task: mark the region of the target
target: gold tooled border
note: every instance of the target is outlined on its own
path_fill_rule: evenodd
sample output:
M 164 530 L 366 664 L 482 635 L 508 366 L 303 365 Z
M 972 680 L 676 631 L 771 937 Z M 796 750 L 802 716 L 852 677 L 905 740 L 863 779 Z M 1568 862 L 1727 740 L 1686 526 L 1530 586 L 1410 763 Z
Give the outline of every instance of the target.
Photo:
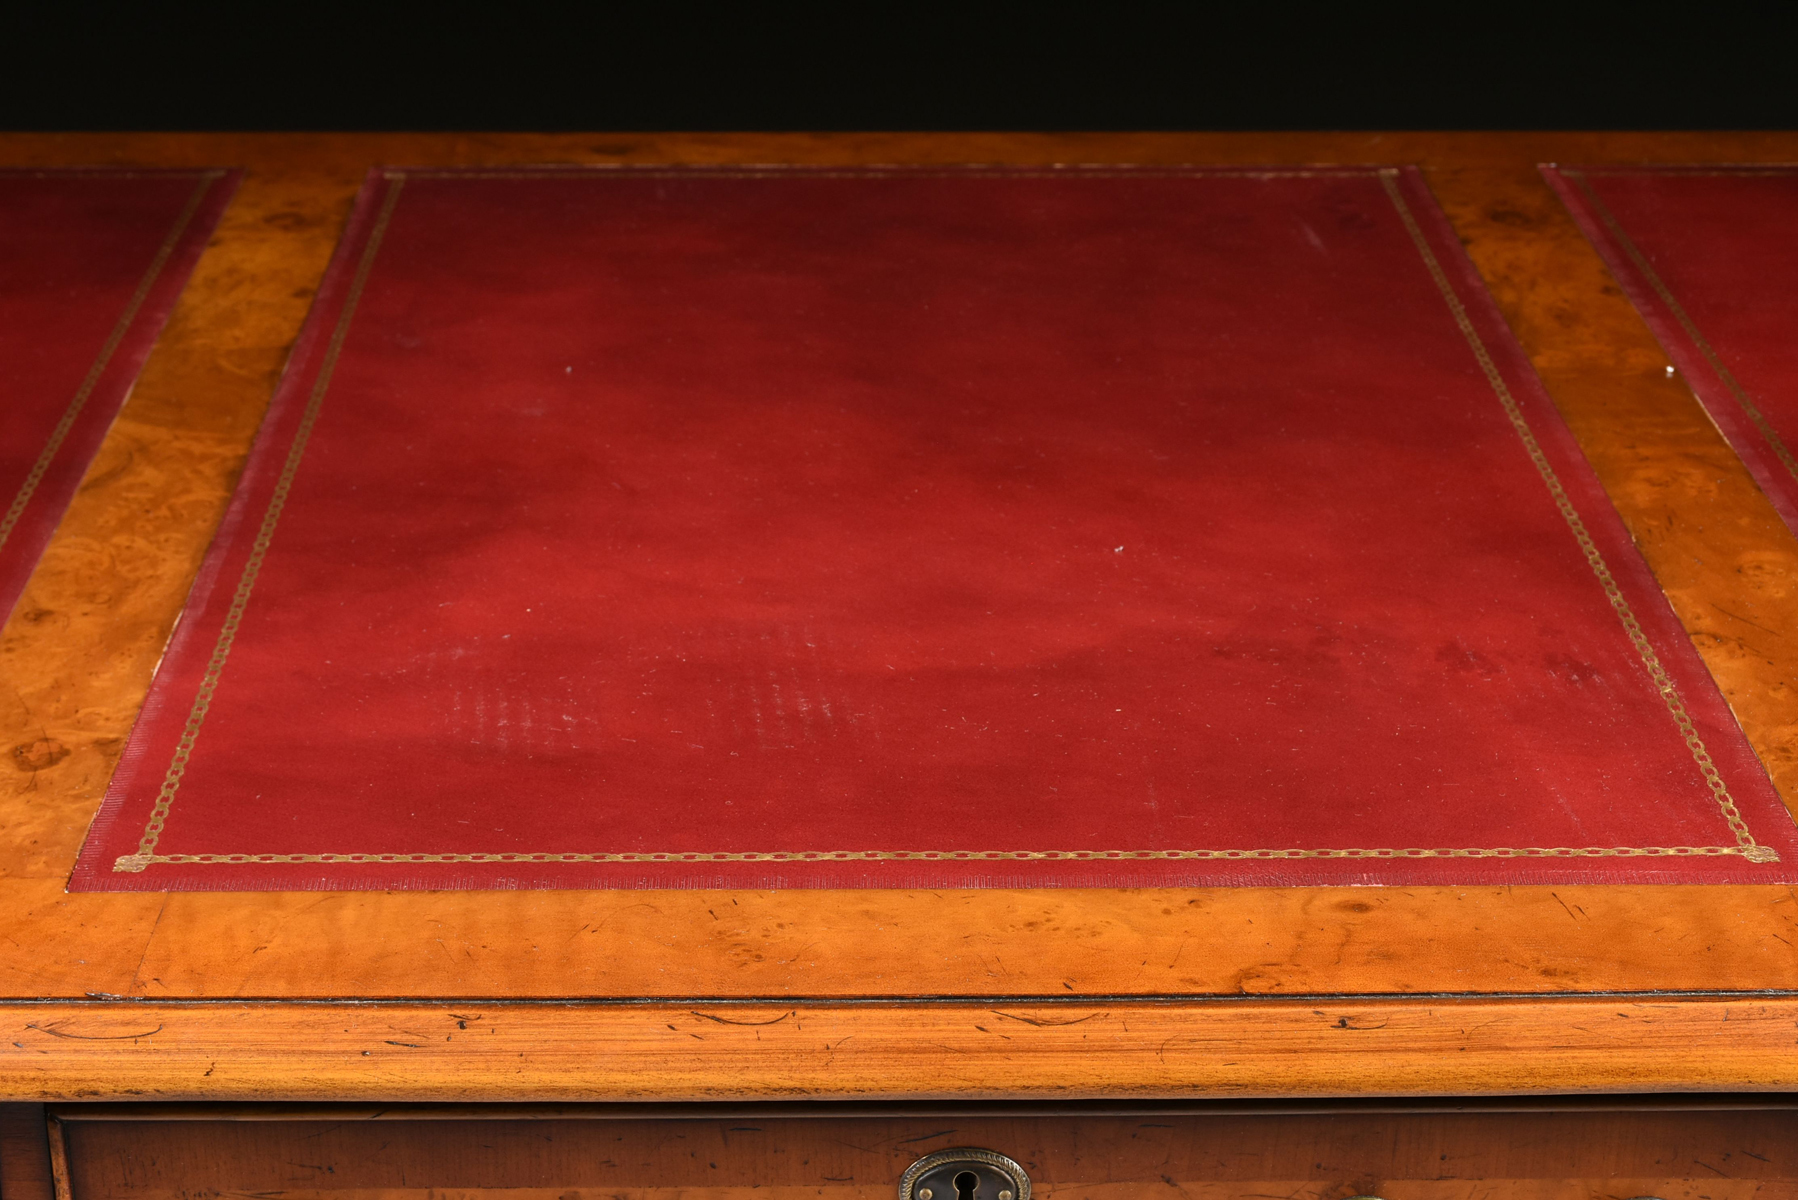
M 1273 179 L 1368 176 L 1381 168 L 1347 166 L 1303 168 L 1231 168 L 1068 164 L 1049 168 L 978 164 L 926 167 L 872 164 L 853 168 L 816 167 L 797 164 L 773 165 L 586 164 L 577 166 L 545 166 L 508 169 L 408 169 L 388 172 L 388 177 L 431 180 L 560 179 L 603 177 L 673 179 L 765 178 L 844 179 L 898 178 L 913 179 L 965 178 L 975 173 L 994 179 L 1032 179 L 1107 178 L 1116 179 L 1224 178 L 1268 180 Z
M 1381 172 L 1382 181 L 1463 334 L 1568 527 L 1585 556 L 1644 666 L 1655 684 L 1688 749 L 1743 854 L 1753 861 L 1777 861 L 1777 855 L 1769 848 L 1757 844 L 1700 737 L 1671 676 L 1666 671 L 1533 433 L 1516 401 L 1494 363 L 1397 187 L 1395 172 Z
M 1562 168 L 1559 174 L 1573 181 L 1606 228 L 1675 319 L 1794 480 L 1798 480 L 1798 460 L 1729 369 L 1652 266 L 1588 182 L 1584 171 Z M 1794 171 L 1705 172 L 1709 175 L 1745 175 L 1791 177 Z
M 6 511 L 0 518 L 0 550 L 4 547 L 121 343 L 211 187 L 225 172 L 209 171 L 199 174 L 200 181 L 161 244 L 119 317 L 48 438 Z M 110 173 L 97 173 L 91 178 L 114 178 Z M 37 173 L 32 177 L 54 177 L 47 173 Z
M 1576 847 L 1341 849 L 1274 848 L 1235 850 L 896 851 L 892 850 L 693 852 L 580 852 L 229 854 L 181 854 L 120 857 L 115 871 L 139 871 L 149 864 L 197 864 L 202 865 L 339 863 L 358 864 L 459 863 L 482 864 L 622 864 L 752 862 L 978 861 L 985 862 L 1036 861 L 1214 861 L 1237 860 L 1638 857 L 1687 857 L 1740 855 L 1757 862 L 1778 860 L 1769 847 L 1755 847 L 1764 857 L 1735 846 L 1674 847 Z
M 140 872 L 152 865 L 345 864 L 653 864 L 658 863 L 940 861 L 969 862 L 1050 861 L 1230 861 L 1234 860 L 1645 857 L 1740 856 L 1754 862 L 1779 861 L 1773 848 L 1759 845 L 1750 833 L 1668 675 L 1508 388 L 1399 189 L 1397 168 L 1371 169 L 1377 175 L 1479 365 L 1656 686 L 1737 842 L 1734 846 L 1337 849 L 944 851 L 913 850 L 549 853 L 468 853 L 156 854 L 156 848 L 282 510 L 380 244 L 408 174 L 432 178 L 543 177 L 551 173 L 388 172 L 390 188 L 372 230 L 278 482 L 137 853 L 117 858 L 114 872 Z M 1353 169 L 1303 174 L 1360 174 Z M 1232 172 L 1247 177 L 1289 173 Z M 838 172 L 844 176 L 864 177 L 871 172 Z M 736 174 L 776 175 L 774 169 Z

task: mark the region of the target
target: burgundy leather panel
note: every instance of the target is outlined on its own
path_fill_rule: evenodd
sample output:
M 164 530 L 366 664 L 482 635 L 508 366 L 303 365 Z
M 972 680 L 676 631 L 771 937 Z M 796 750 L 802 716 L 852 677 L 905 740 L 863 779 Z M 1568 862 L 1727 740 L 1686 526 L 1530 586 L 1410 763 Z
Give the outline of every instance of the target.
M 80 889 L 905 886 L 1792 880 L 1794 825 L 1416 173 L 1401 171 L 693 170 L 382 173 L 372 176 L 72 882 Z
M 1544 168 L 1544 171 L 1719 427 L 1793 531 L 1798 532 L 1798 321 L 1798 167 Z
M 235 185 L 235 177 L 218 172 L 96 170 L 0 171 L 0 621 L 11 613 L 47 541 L 125 397 Z

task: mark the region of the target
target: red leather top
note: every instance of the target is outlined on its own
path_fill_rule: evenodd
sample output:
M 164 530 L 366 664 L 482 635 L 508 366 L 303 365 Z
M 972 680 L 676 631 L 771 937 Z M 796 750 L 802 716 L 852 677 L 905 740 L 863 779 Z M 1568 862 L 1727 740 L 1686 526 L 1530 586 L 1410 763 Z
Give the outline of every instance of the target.
M 1789 525 L 1798 533 L 1798 322 L 1798 167 L 1726 167 L 1543 168 L 1705 407 Z
M 120 406 L 233 189 L 236 180 L 221 172 L 103 170 L 0 172 L 0 621 L 10 614 L 41 552 Z
M 82 857 L 75 888 L 355 888 L 1793 880 L 1798 841 L 1790 819 L 1418 177 L 1402 171 L 607 169 L 372 176 Z

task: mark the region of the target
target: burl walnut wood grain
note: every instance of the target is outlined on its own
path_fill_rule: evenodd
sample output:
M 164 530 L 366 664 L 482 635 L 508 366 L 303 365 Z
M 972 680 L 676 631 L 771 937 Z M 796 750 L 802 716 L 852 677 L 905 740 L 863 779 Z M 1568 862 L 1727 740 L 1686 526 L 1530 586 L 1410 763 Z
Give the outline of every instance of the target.
M 370 164 L 715 161 L 860 162 L 1420 162 L 1788 802 L 1798 799 L 1789 629 L 1798 628 L 1798 545 L 1785 530 L 1533 169 L 1535 161 L 1761 161 L 1798 159 L 1798 135 L 1288 135 L 879 136 L 21 135 L 0 136 L 0 164 L 244 165 L 246 179 L 0 644 L 0 997 L 315 998 L 1149 996 L 1513 993 L 1539 995 L 1537 1036 L 1477 1059 L 1439 1046 L 1459 1088 L 1502 1088 L 1567 1061 L 1548 1031 L 1568 1025 L 1567 993 L 1798 989 L 1798 900 L 1789 888 L 1656 887 L 744 893 L 65 894 L 64 882 L 363 172 Z M 162 1038 L 98 1044 L 51 1034 L 0 1039 L 0 1095 L 112 1090 L 164 1060 Z M 1789 1086 L 1798 1051 L 1789 1025 L 1740 1056 L 1672 1038 L 1630 1068 L 1631 1086 Z M 370 1061 L 309 1075 L 305 1036 L 276 1053 L 225 1040 L 213 1084 L 180 1074 L 182 1095 L 226 1086 L 278 1095 L 392 1082 Z M 789 1045 L 788 1083 L 744 1075 L 769 1088 L 839 1077 L 839 1042 L 824 1037 Z M 855 1036 L 923 1036 L 924 1006 L 855 1009 Z M 1178 1027 L 1107 1016 L 1122 1055 L 1181 1043 Z M 1374 1058 L 1363 1069 L 1318 1077 L 1304 1086 L 1381 1090 Z M 179 1009 L 183 1026 L 246 1010 L 276 1022 L 285 1009 Z M 443 1063 L 405 1085 L 460 1087 L 462 1067 Z M 84 1008 L 24 1006 L 4 1013 L 53 1024 Z M 1605 1017 L 1603 1043 L 1631 1053 L 1634 1025 Z M 993 1086 L 983 1073 L 955 1073 L 943 1090 L 977 1094 Z M 1250 1054 L 1262 1090 L 1300 1086 Z M 136 1065 L 86 1075 L 97 1045 Z M 1204 1073 L 1165 1081 L 1178 1088 L 1249 1086 Z M 1109 1075 L 1095 1067 L 1064 1085 L 1105 1093 Z M 1266 1031 L 1245 1016 L 1237 1036 L 1248 1050 Z M 1018 1069 L 1061 1079 L 1052 1054 Z M 1324 1028 L 1283 1036 L 1337 1046 Z M 1235 1012 L 1202 1006 L 1152 1010 L 1164 1015 Z M 675 1054 L 653 1038 L 631 1053 Z M 516 1050 L 527 1075 L 540 1043 Z M 857 1088 L 881 1090 L 873 1067 Z

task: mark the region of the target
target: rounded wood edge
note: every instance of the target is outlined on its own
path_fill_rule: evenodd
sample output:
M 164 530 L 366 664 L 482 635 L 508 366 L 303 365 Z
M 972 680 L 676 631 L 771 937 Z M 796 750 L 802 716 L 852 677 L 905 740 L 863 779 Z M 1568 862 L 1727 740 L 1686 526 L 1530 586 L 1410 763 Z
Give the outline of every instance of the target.
M 1788 1090 L 1798 1087 L 1798 997 L 1726 999 L 1592 998 L 1557 1000 L 1246 1001 L 1231 1003 L 974 1004 L 208 1003 L 49 1003 L 0 1005 L 0 1100 L 42 1102 L 98 1100 L 221 1101 L 656 1101 L 1378 1096 Z

